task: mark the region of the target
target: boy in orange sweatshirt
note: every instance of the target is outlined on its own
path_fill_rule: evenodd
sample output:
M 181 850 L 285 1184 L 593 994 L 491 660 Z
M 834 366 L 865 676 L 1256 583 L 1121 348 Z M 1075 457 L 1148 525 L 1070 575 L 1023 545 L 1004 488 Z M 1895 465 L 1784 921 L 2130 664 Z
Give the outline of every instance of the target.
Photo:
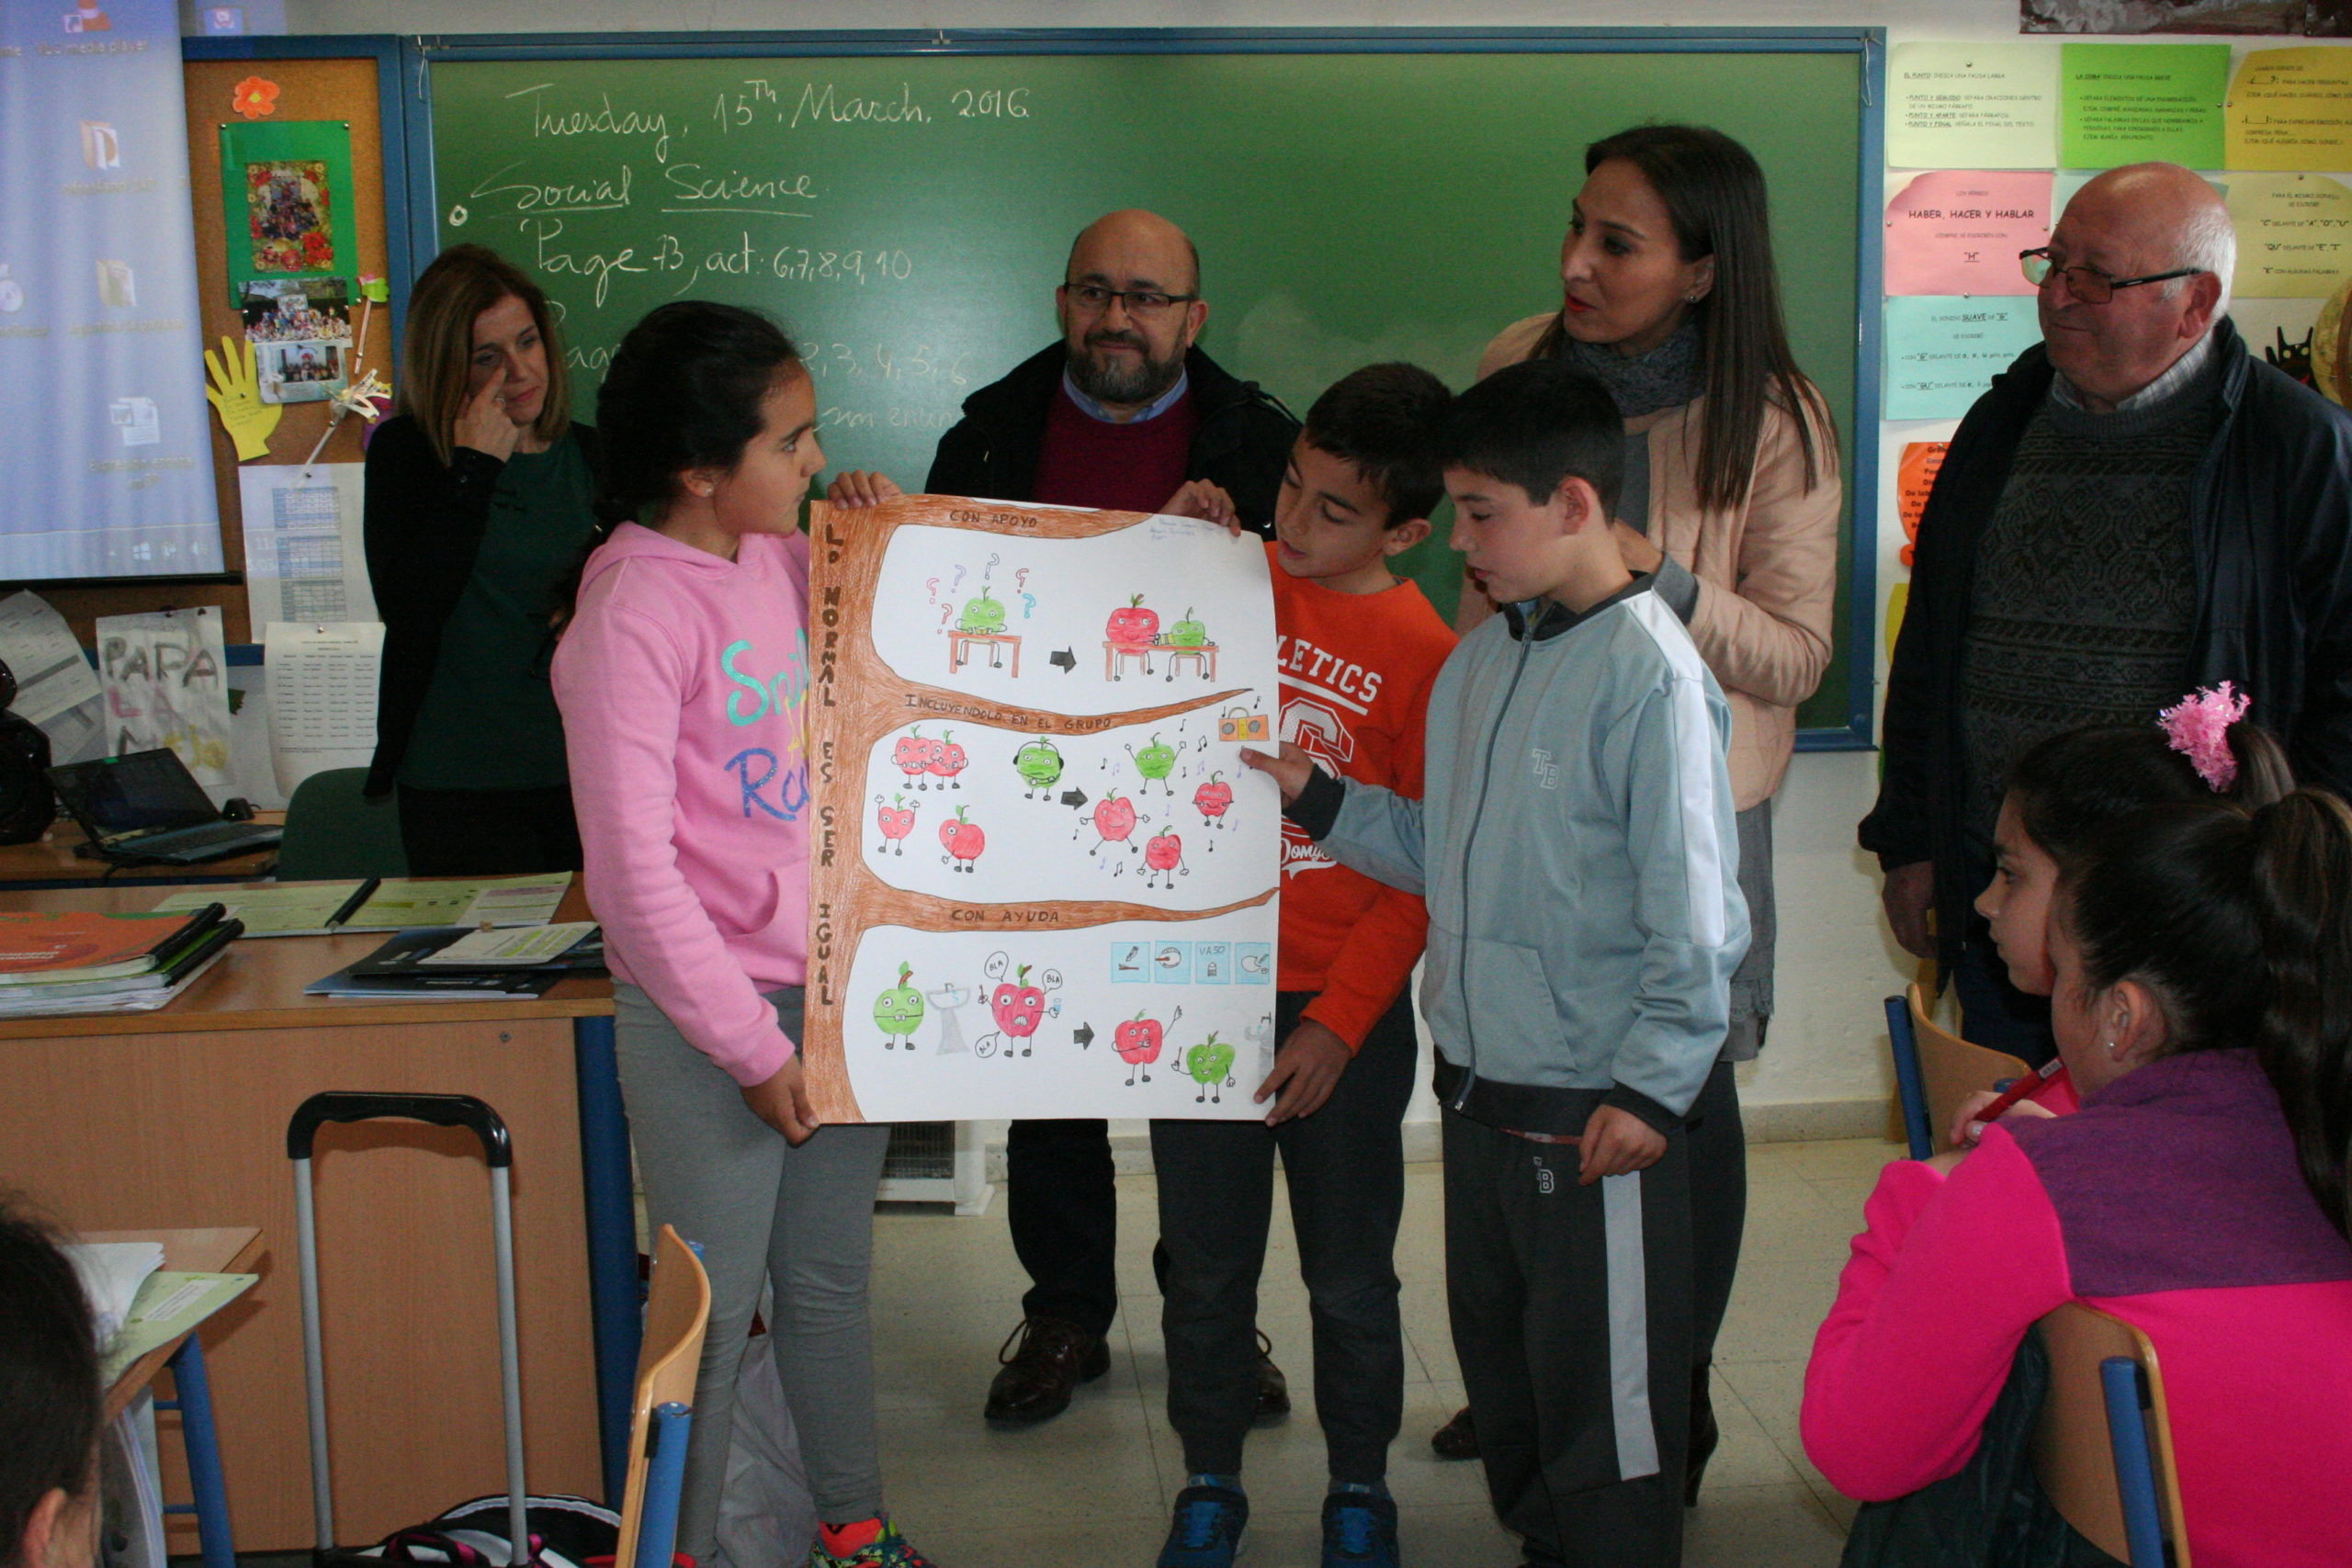
M 1316 1401 L 1327 1443 L 1331 1488 L 1325 1504 L 1323 1563 L 1395 1564 L 1396 1513 L 1385 1486 L 1386 1455 L 1402 1415 L 1403 1352 L 1393 1250 L 1405 1195 L 1400 1123 L 1413 1088 L 1418 1043 L 1407 982 L 1423 947 L 1427 919 L 1421 900 L 1341 866 L 1285 822 L 1275 1036 L 1283 1043 L 1256 1099 L 1272 1102 L 1264 1122 L 1155 1121 L 1152 1134 L 1167 1273 L 1162 1280 L 1170 1420 L 1183 1441 L 1188 1476 L 1159 1563 L 1165 1568 L 1221 1568 L 1231 1562 L 1249 1512 L 1239 1476 L 1244 1440 L 1256 1411 L 1256 1293 L 1272 1213 L 1273 1156 L 1280 1150 L 1313 1318 Z M 1294 448 L 1279 501 L 1272 558 L 1282 693 L 1282 734 L 1335 773 L 1419 796 L 1428 694 L 1456 638 L 1415 585 L 1392 576 L 1387 561 L 1429 536 L 1429 514 L 1444 491 L 1431 438 L 1451 394 L 1426 370 L 1394 363 L 1363 368 L 1335 384 L 1314 405 Z

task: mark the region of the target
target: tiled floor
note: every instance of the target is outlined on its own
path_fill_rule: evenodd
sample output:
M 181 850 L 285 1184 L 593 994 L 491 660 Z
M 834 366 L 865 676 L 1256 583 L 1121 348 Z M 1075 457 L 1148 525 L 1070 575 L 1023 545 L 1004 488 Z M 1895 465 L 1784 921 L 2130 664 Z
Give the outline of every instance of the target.
M 990 1431 L 978 1416 L 999 1343 L 1015 1321 L 1025 1280 L 1012 1254 L 1000 1201 L 984 1218 L 959 1219 L 931 1210 L 885 1210 L 877 1224 L 875 1294 L 884 1462 L 895 1510 L 915 1541 L 947 1568 L 1085 1568 L 1151 1562 L 1182 1477 L 1181 1454 L 1165 1416 L 1166 1376 L 1149 1253 L 1156 1232 L 1153 1180 L 1147 1176 L 1120 1179 L 1122 1313 L 1113 1331 L 1113 1369 L 1057 1420 L 1022 1433 Z M 1753 1145 L 1748 1229 L 1738 1285 L 1719 1346 L 1715 1404 L 1724 1435 L 1690 1523 L 1686 1562 L 1693 1567 L 1787 1568 L 1836 1563 L 1851 1509 L 1804 1460 L 1796 1433 L 1802 1369 L 1871 1181 L 1897 1147 L 1876 1141 Z M 1439 1168 L 1423 1164 L 1409 1169 L 1408 1211 L 1397 1251 L 1408 1350 L 1405 1428 L 1392 1454 L 1391 1486 L 1400 1504 L 1405 1560 L 1418 1568 L 1511 1568 L 1518 1544 L 1492 1522 L 1478 1465 L 1437 1461 L 1426 1438 L 1463 1401 L 1445 1319 Z M 1316 1564 L 1324 1456 L 1312 1409 L 1307 1312 L 1283 1205 L 1278 1198 L 1260 1316 L 1291 1380 L 1297 1410 L 1286 1423 L 1251 1436 L 1245 1478 L 1254 1509 L 1244 1561 L 1259 1568 Z

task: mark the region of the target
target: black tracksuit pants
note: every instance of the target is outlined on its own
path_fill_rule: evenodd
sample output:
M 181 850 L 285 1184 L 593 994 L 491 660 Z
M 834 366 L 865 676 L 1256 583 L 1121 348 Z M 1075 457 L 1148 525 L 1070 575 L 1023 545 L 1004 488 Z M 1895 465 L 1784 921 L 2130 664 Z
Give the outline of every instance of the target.
M 1530 1562 L 1580 1568 L 1668 1568 L 1680 1561 L 1692 1347 L 1693 1295 L 1688 1140 L 1679 1128 L 1668 1135 L 1668 1153 L 1647 1169 L 1579 1187 L 1576 1146 L 1537 1143 L 1472 1121 L 1450 1110 L 1443 1112 L 1447 1272 L 1452 1328 L 1494 1506 L 1504 1526 L 1525 1539 Z
M 1256 1309 L 1272 1204 L 1274 1156 L 1280 1151 L 1313 1327 L 1315 1397 L 1333 1481 L 1368 1484 L 1385 1480 L 1388 1450 L 1401 1421 L 1404 1361 L 1394 1248 L 1405 1201 L 1401 1121 L 1413 1089 L 1418 1045 L 1409 995 L 1400 995 L 1371 1030 L 1327 1102 L 1312 1114 L 1283 1122 L 1157 1120 L 1151 1125 L 1162 1244 L 1169 1262 L 1162 1282 L 1170 1419 L 1182 1440 L 1188 1472 L 1237 1474 L 1257 1408 Z M 1317 993 L 1279 994 L 1275 1039 L 1286 1039 Z

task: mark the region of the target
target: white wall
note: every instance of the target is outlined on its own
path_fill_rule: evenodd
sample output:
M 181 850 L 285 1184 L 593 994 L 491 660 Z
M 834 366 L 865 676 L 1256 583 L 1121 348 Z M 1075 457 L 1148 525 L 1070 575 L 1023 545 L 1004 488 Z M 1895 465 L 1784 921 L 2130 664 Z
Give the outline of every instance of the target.
M 1885 27 L 1891 41 L 2017 36 L 2017 0 L 1856 0 L 1849 5 L 1804 0 L 1594 0 L 1583 3 L 1320 4 L 1308 0 L 708 0 L 701 5 L 592 0 L 285 0 L 289 32 L 444 33 L 731 29 L 1333 27 Z M 1878 912 L 1876 870 L 1854 846 L 1853 828 L 1875 795 L 1875 753 L 1826 753 L 1795 758 L 1775 816 L 1780 924 L 1778 1011 L 1764 1057 L 1741 1070 L 1752 1136 L 1860 1135 L 1882 1130 L 1889 1086 L 1880 1001 L 1907 979 L 1908 964 L 1893 945 Z M 1905 425 L 1885 433 L 1883 464 L 1890 486 L 1901 440 L 1931 434 Z M 1881 613 L 1894 562 L 1892 545 L 1881 549 Z M 1424 1087 L 1414 1120 L 1434 1116 Z M 1879 504 L 1894 533 L 1891 487 Z

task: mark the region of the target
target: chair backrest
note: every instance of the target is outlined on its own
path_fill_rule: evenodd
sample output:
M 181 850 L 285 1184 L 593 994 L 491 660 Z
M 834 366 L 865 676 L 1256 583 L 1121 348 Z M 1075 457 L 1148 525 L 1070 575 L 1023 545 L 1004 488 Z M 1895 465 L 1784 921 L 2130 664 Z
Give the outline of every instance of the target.
M 1960 1106 L 1972 1093 L 1992 1089 L 2033 1069 L 2015 1055 L 1973 1044 L 1936 1021 L 1931 1015 L 1932 996 L 1915 982 L 1908 989 L 1908 1003 L 1928 1119 L 1931 1143 L 1939 1147 Z
M 2050 1388 L 2031 1445 L 2032 1463 L 2044 1493 L 2072 1527 L 2101 1550 L 2138 1568 L 2191 1568 L 2161 1374 L 2153 1343 L 2130 1323 L 2078 1303 L 2069 1303 L 2044 1317 L 2038 1326 L 2050 1359 Z M 2144 1381 L 2147 1404 L 2143 1411 L 2139 1395 Z
M 320 880 L 404 875 L 408 870 L 394 795 L 368 799 L 361 794 L 368 769 L 334 769 L 311 774 L 299 785 L 288 802 L 277 864 L 280 880 Z
M 615 1562 L 617 1568 L 632 1568 L 639 1554 L 639 1535 L 649 1517 L 675 1525 L 676 1497 L 650 1497 L 649 1438 L 656 1424 L 656 1410 L 670 1405 L 692 1407 L 710 1303 L 709 1283 L 700 1259 L 671 1226 L 664 1224 L 656 1238 L 641 1350 L 633 1395 L 627 1477 Z M 682 1464 L 666 1465 L 672 1488 L 683 1474 Z M 655 1561 L 666 1562 L 670 1552 L 663 1547 Z

